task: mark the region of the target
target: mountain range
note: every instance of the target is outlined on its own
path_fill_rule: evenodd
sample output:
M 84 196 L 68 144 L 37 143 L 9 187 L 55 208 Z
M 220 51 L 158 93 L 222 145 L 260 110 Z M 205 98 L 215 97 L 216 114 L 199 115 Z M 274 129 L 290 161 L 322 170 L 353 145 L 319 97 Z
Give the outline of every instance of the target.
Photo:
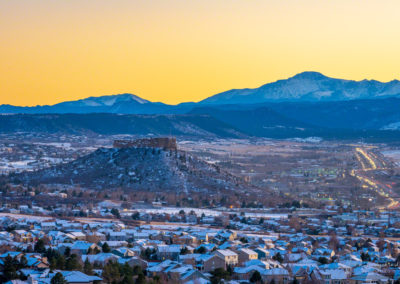
M 331 139 L 342 138 L 356 139 L 363 138 L 396 140 L 400 137 L 400 82 L 396 80 L 386 83 L 371 80 L 355 81 L 330 78 L 316 72 L 303 72 L 285 80 L 281 80 L 253 89 L 232 90 L 215 95 L 197 103 L 184 103 L 177 105 L 169 105 L 158 102 L 151 102 L 131 94 L 125 94 L 88 98 L 76 101 L 64 102 L 50 106 L 23 107 L 7 105 L 0 105 L 0 113 L 14 115 L 0 115 L 0 133 L 21 132 L 64 132 L 77 134 L 90 133 L 109 134 L 168 135 L 206 137 L 261 137 L 284 138 L 318 136 Z
M 394 96 L 400 96 L 400 81 L 395 80 L 385 83 L 373 80 L 364 80 L 360 81 L 337 79 L 328 77 L 318 72 L 304 72 L 284 80 L 279 80 L 275 82 L 266 84 L 258 88 L 250 89 L 236 89 L 227 91 L 210 97 L 200 103 L 213 104 L 250 104 L 270 102 L 297 102 L 336 101 L 360 99 L 371 99 Z
M 120 94 L 118 95 L 113 95 L 97 97 L 88 97 L 88 98 L 75 101 L 69 101 L 60 103 L 53 105 L 49 105 L 29 107 L 24 107 L 8 105 L 0 105 L 0 113 L 27 113 L 31 114 L 46 113 L 103 113 L 144 114 L 148 114 L 163 113 L 165 109 L 169 107 L 167 104 L 150 102 L 132 94 Z
M 266 84 L 258 88 L 250 89 L 234 89 L 214 95 L 197 103 L 182 103 L 178 105 L 169 105 L 158 102 L 151 102 L 132 94 L 124 94 L 96 97 L 89 97 L 81 100 L 64 102 L 53 105 L 26 107 L 7 105 L 0 105 L 0 113 L 106 113 L 141 114 L 184 113 L 197 106 L 208 105 L 247 104 L 257 104 L 271 102 L 312 102 L 335 101 L 343 101 L 363 99 L 371 99 L 395 97 L 400 97 L 400 81 L 396 80 L 385 83 L 373 80 L 364 80 L 360 81 L 337 79 L 328 77 L 318 72 L 303 72 L 287 79 Z

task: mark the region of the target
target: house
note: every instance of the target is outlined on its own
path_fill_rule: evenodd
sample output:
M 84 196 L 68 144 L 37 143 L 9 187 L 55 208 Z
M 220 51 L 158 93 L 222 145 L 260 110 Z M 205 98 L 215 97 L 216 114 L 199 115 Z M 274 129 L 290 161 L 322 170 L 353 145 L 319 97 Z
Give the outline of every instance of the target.
M 346 274 L 344 270 L 338 269 L 328 269 L 326 270 L 320 270 L 320 274 L 322 278 L 324 283 L 329 284 L 343 284 L 348 283 Z
M 102 233 L 98 232 L 91 232 L 93 233 L 88 233 L 86 236 L 86 240 L 89 241 L 93 242 L 106 241 L 106 235 Z M 97 240 L 95 241 L 92 240 Z
M 291 263 L 293 263 L 298 262 L 307 257 L 305 253 L 287 253 L 284 258 L 284 262 Z
M 198 242 L 203 243 L 205 243 L 209 241 L 208 234 L 207 232 L 197 232 L 193 234 L 196 238 Z
M 185 284 L 192 283 L 199 283 L 197 284 L 206 283 L 210 283 L 209 280 L 209 279 L 206 275 L 199 271 L 194 269 L 191 269 L 182 274 L 181 275 L 180 279 L 179 279 L 181 283 L 187 283 Z
M 76 241 L 71 247 L 71 254 L 79 254 L 77 255 L 89 253 L 91 251 L 99 251 L 101 250 L 99 246 L 96 244 L 83 241 Z
M 200 271 L 201 270 L 205 272 L 209 272 L 213 271 L 218 268 L 221 268 L 226 269 L 226 264 L 224 258 L 223 258 L 216 254 L 212 255 L 204 255 L 197 261 L 199 262 L 198 267 L 200 267 Z
M 356 275 L 350 279 L 349 283 L 353 284 L 370 283 L 378 283 L 380 284 L 385 283 L 389 283 L 389 278 L 386 277 L 380 274 L 373 272 L 369 272 L 357 275 Z
M 177 266 L 170 268 L 172 269 L 167 269 L 164 271 L 167 275 L 168 280 L 173 283 L 183 283 L 180 280 L 182 276 L 190 271 L 194 270 L 192 266 L 190 265 L 175 265 Z
M 56 222 L 42 222 L 41 224 L 41 228 L 42 230 L 47 232 L 52 231 L 57 229 L 57 225 Z
M 238 253 L 238 257 L 239 265 L 241 265 L 246 262 L 251 260 L 255 260 L 258 259 L 258 253 L 250 249 L 246 248 L 241 248 L 243 249 L 239 249 L 237 253 Z
M 67 283 L 82 284 L 93 284 L 91 283 L 102 281 L 102 278 L 101 278 L 97 276 L 93 276 L 87 275 L 79 271 L 54 271 L 54 273 L 50 273 L 49 276 L 50 279 L 54 277 L 57 272 L 61 273 L 65 279 Z
M 32 233 L 24 230 L 17 230 L 13 231 L 14 240 L 17 242 L 22 242 L 24 243 L 33 242 L 34 237 L 33 239 Z
M 58 249 L 60 253 L 64 254 L 66 249 L 69 248 L 71 254 L 75 254 L 80 255 L 87 254 L 90 250 L 93 251 L 97 250 L 100 251 L 100 249 L 96 244 L 83 241 L 77 241 L 73 243 L 65 243 L 59 244 Z
M 231 231 L 227 230 L 229 231 L 220 231 L 211 241 L 216 244 L 221 244 L 226 241 L 233 241 L 237 236 L 235 232 Z
M 125 241 L 103 241 L 98 244 L 101 246 L 105 245 L 103 244 L 106 243 L 107 243 L 110 248 L 114 248 L 125 247 L 129 244 Z
M 14 258 L 18 260 L 24 255 L 24 253 L 15 251 L 9 251 L 7 252 L 6 252 L 0 255 L 0 260 L 4 260 L 6 257 L 11 256 L 9 257 Z
M 127 239 L 127 234 L 124 232 L 109 232 L 108 236 L 108 240 L 111 241 L 126 241 Z
M 80 241 L 86 240 L 86 234 L 85 234 L 81 232 L 77 231 L 78 232 L 71 232 L 67 234 L 65 234 L 71 238 L 71 239 L 76 240 L 82 240 Z
M 114 209 L 112 208 L 119 209 L 121 207 L 121 203 L 109 200 L 105 200 L 103 201 L 99 203 L 98 202 L 98 207 L 104 209 Z
M 196 248 L 196 250 L 200 250 L 198 249 L 205 248 L 203 249 L 207 252 L 210 252 L 216 248 L 216 245 L 211 243 L 204 243 L 202 244 Z
M 342 263 L 339 263 L 336 262 L 328 264 L 324 265 L 322 265 L 318 268 L 321 270 L 329 269 L 330 270 L 334 270 L 339 269 L 344 271 L 347 277 L 350 277 L 352 274 L 353 268 L 349 266 Z
M 29 278 L 27 283 L 50 283 L 52 279 L 58 272 L 62 274 L 66 281 L 66 283 L 77 284 L 91 284 L 101 282 L 102 278 L 95 276 L 87 275 L 79 271 L 66 271 L 56 270 L 51 272 L 49 269 L 42 270 L 22 269 L 22 274 Z
M 83 263 L 84 261 L 85 263 L 86 259 L 92 264 L 104 266 L 106 264 L 111 261 L 118 261 L 119 257 L 111 253 L 98 253 L 100 254 L 90 255 L 82 255 L 81 258 Z
M 170 259 L 171 260 L 178 260 L 180 252 L 181 252 L 181 246 L 179 245 L 158 245 L 156 251 L 157 259 L 162 260 Z
M 257 271 L 262 275 L 266 269 L 256 265 L 251 265 L 253 266 L 241 267 L 235 267 L 234 270 L 235 279 L 248 281 L 251 277 L 255 271 Z
M 141 257 L 133 256 L 135 257 L 125 258 L 120 258 L 119 257 L 118 262 L 122 264 L 128 263 L 130 267 L 140 266 L 143 270 L 148 268 L 148 262 L 140 258 Z
M 48 260 L 46 257 L 42 257 L 41 254 L 35 253 L 27 253 L 29 254 L 25 254 L 25 256 L 27 260 L 27 267 L 38 269 L 44 269 L 49 268 L 49 265 Z
M 196 237 L 193 236 L 188 234 L 183 234 L 182 236 L 178 236 L 174 235 L 173 239 L 173 243 L 176 244 L 180 244 L 191 245 L 197 243 L 197 241 Z
M 121 248 L 116 249 L 111 252 L 116 255 L 121 257 L 126 258 L 132 257 L 136 255 L 135 251 L 134 251 L 130 249 L 125 247 L 121 247 Z
M 272 269 L 271 269 L 263 271 L 262 278 L 264 282 L 269 283 L 272 281 L 277 284 L 286 284 L 291 282 L 292 280 L 289 274 L 288 270 L 287 270 L 283 268 L 274 268 Z
M 270 252 L 268 250 L 261 248 L 257 248 L 253 250 L 258 254 L 258 259 L 268 259 L 270 256 Z
M 147 270 L 150 276 L 160 276 L 161 279 L 165 279 L 166 281 L 167 276 L 165 272 L 170 270 L 181 266 L 181 264 L 175 261 L 173 261 L 169 259 L 168 259 L 164 261 L 148 268 Z
M 217 250 L 213 253 L 220 257 L 225 261 L 225 265 L 228 266 L 236 266 L 238 263 L 238 254 L 230 250 L 224 249 L 226 250 Z

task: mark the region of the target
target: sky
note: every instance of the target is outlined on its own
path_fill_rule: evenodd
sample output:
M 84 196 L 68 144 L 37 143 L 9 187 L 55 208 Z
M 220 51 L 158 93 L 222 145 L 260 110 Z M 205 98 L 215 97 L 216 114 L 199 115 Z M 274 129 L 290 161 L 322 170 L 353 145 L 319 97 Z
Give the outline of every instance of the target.
M 189 101 L 198 101 L 217 93 L 235 88 L 254 88 L 269 82 L 290 77 L 303 71 L 317 71 L 331 77 L 359 80 L 368 79 L 387 81 L 400 78 L 400 1 L 394 0 L 150 0 L 0 0 L 0 104 L 10 104 L 26 106 L 48 104 L 88 97 L 124 93 L 132 93 L 149 100 L 173 104 Z

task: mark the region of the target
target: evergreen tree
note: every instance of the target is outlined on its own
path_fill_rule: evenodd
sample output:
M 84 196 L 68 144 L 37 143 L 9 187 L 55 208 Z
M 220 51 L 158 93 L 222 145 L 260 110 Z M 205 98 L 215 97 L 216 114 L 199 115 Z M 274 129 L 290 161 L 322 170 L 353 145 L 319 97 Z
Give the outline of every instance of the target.
M 9 255 L 8 254 L 4 260 L 3 268 L 4 272 L 3 276 L 6 281 L 5 282 L 9 281 L 10 280 L 16 279 L 18 278 L 17 269 L 14 259 Z
M 111 250 L 108 244 L 107 243 L 106 241 L 102 246 L 102 251 L 105 253 L 109 253 Z
M 326 257 L 322 257 L 322 256 L 318 258 L 318 263 L 319 261 L 322 265 L 330 263 L 329 262 L 329 261 Z
M 135 284 L 144 284 L 146 283 L 146 279 L 143 273 L 139 274 L 135 282 Z
M 281 254 L 279 252 L 273 256 L 273 259 L 281 263 L 283 262 L 283 258 Z
M 129 262 L 125 262 L 125 264 L 121 266 L 121 270 L 122 274 L 126 276 L 133 277 L 134 273 L 134 269 L 127 263 Z
M 66 247 L 65 252 L 64 250 L 64 255 L 67 257 L 69 257 L 71 253 L 71 251 L 70 247 Z
M 132 277 L 130 276 L 124 276 L 123 280 L 119 283 L 122 284 L 135 284 L 135 283 Z
M 93 268 L 91 264 L 88 259 L 87 257 L 86 260 L 85 260 L 83 269 L 84 273 L 88 275 L 92 275 L 93 273 Z
M 110 262 L 108 262 L 104 267 L 103 269 L 102 276 L 105 282 L 110 284 L 113 283 L 121 281 L 121 276 L 118 263 Z
M 34 247 L 34 251 L 39 253 L 43 253 L 47 251 L 46 250 L 43 239 L 39 239 L 36 243 Z
M 124 265 L 120 265 L 120 270 L 122 275 L 124 275 L 124 277 L 121 283 L 122 284 L 134 284 L 133 278 L 134 272 L 134 270 L 126 261 Z
M 57 261 L 56 257 L 51 257 L 49 261 L 50 269 L 51 270 L 55 270 L 57 267 Z
M 81 270 L 82 268 L 82 267 L 78 259 L 76 254 L 72 254 L 66 261 L 65 268 L 67 270 Z
M 65 268 L 65 257 L 63 255 L 59 255 L 56 259 L 56 268 L 61 270 Z
M 142 269 L 141 267 L 136 265 L 136 266 L 133 267 L 133 275 L 138 275 L 142 273 L 143 273 Z
M 196 253 L 203 254 L 205 254 L 207 251 L 205 247 L 203 246 L 200 247 L 196 249 Z
M 255 283 L 261 281 L 262 279 L 260 272 L 256 270 L 252 275 L 249 280 L 251 281 L 249 282 Z
M 221 283 L 222 279 L 229 280 L 230 280 L 231 277 L 228 271 L 227 271 L 222 268 L 218 268 L 211 272 L 212 275 L 211 280 L 210 278 L 212 284 L 216 284 Z
M 59 272 L 57 272 L 53 278 L 52 278 L 50 283 L 53 284 L 66 284 L 68 283 L 65 279 L 63 275 Z
M 116 218 L 120 219 L 121 217 L 118 209 L 113 208 L 112 210 L 111 208 L 111 212 Z
M 22 269 L 27 267 L 28 262 L 26 257 L 25 256 L 24 254 L 20 259 L 18 265 L 18 269 Z
M 361 260 L 364 261 L 371 261 L 371 258 L 369 254 L 367 253 L 362 252 L 360 258 L 361 256 Z

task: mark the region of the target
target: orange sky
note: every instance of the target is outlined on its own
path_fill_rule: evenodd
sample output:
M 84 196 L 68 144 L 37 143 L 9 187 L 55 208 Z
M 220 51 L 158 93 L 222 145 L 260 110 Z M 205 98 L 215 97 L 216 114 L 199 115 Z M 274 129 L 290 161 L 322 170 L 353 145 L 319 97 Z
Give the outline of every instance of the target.
M 219 92 L 234 88 L 254 87 L 307 70 L 319 71 L 328 76 L 359 80 L 364 78 L 388 81 L 399 77 L 400 65 L 400 0 L 246 0 L 82 0 L 0 0 L 0 103 L 20 105 L 52 104 L 62 101 L 88 97 L 130 92 L 149 100 L 175 104 L 186 101 L 197 101 Z

